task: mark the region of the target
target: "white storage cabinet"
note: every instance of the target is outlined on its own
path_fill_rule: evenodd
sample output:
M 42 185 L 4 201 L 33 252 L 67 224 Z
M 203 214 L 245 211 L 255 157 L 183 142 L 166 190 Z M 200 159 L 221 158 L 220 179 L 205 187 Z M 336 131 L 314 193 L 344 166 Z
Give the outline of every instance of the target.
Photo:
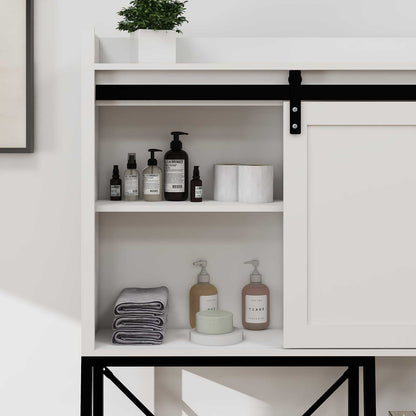
M 181 50 L 190 63 L 170 65 L 123 64 L 123 56 L 118 42 L 107 43 L 91 35 L 87 43 L 83 66 L 82 205 L 82 351 L 84 356 L 332 356 L 416 355 L 416 322 L 413 301 L 416 285 L 416 163 L 416 104 L 412 102 L 327 102 L 301 101 L 301 135 L 289 134 L 290 108 L 288 99 L 246 100 L 95 100 L 96 85 L 287 85 L 288 70 L 302 69 L 303 84 L 416 84 L 414 65 L 405 61 L 413 42 L 398 48 L 394 42 L 386 44 L 395 60 L 383 61 L 365 53 L 365 49 L 379 41 L 362 42 L 347 51 L 360 55 L 347 61 L 334 51 L 332 64 L 318 54 L 314 62 L 308 41 L 304 46 L 297 40 L 277 40 L 276 57 L 263 64 L 212 63 L 216 57 L 205 57 L 206 63 L 191 63 L 188 44 Z M 271 328 L 266 331 L 246 331 L 244 343 L 225 348 L 210 348 L 190 344 L 188 336 L 188 292 L 198 273 L 190 264 L 199 257 L 207 257 L 209 273 L 219 290 L 220 306 L 233 312 L 236 326 L 241 326 L 241 288 L 248 282 L 249 270 L 242 262 L 258 256 L 265 283 L 271 288 Z M 136 151 L 140 170 L 145 167 L 150 146 L 168 150 L 170 130 L 188 130 L 192 134 L 182 139 L 192 164 L 200 164 L 204 190 L 204 203 L 184 203 L 109 202 L 108 187 L 113 163 L 124 169 L 127 152 Z M 126 286 L 168 285 L 170 292 L 169 324 L 165 344 L 151 347 L 118 346 L 111 343 L 112 310 L 118 294 Z M 221 203 L 213 201 L 213 164 L 245 162 L 273 164 L 275 173 L 274 203 L 268 204 Z M 289 52 L 296 43 L 298 57 L 309 56 L 307 64 L 293 58 Z M 263 52 L 261 47 L 253 48 L 254 60 Z

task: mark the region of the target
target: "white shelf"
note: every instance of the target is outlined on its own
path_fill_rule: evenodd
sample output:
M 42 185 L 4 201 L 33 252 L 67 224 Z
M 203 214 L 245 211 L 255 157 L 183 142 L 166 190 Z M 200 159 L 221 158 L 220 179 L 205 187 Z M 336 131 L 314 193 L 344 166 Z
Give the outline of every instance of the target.
M 95 63 L 93 68 L 97 71 L 179 71 L 253 71 L 287 70 L 292 69 L 289 64 L 271 63 L 258 64 L 244 63 L 177 63 L 171 64 L 159 63 L 161 64 L 153 63 Z
M 278 329 L 271 329 L 263 331 L 244 331 L 244 342 L 235 345 L 223 347 L 211 347 L 203 346 L 190 342 L 189 337 L 190 329 L 168 329 L 164 343 L 158 346 L 133 346 L 112 344 L 112 330 L 100 330 L 96 335 L 96 341 L 95 350 L 93 355 L 100 356 L 133 356 L 137 355 L 146 356 L 214 356 L 221 355 L 230 356 L 237 355 L 244 356 L 248 355 L 252 356 L 261 355 L 275 355 L 280 350 L 282 343 L 282 331 Z
M 383 61 L 371 62 L 360 61 L 352 63 L 349 59 L 332 61 L 328 60 L 320 60 L 316 62 L 306 61 L 299 61 L 295 59 L 283 61 L 257 63 L 244 62 L 208 63 L 178 63 L 174 64 L 136 63 L 94 63 L 94 71 L 278 71 L 301 70 L 317 71 L 322 70 L 344 71 L 365 70 L 375 71 L 390 70 L 414 70 L 415 64 L 411 59 L 401 60 L 402 61 L 383 59 Z
M 204 201 L 200 203 L 193 203 L 189 201 L 180 202 L 164 201 L 156 202 L 134 201 L 116 201 L 100 200 L 96 202 L 96 212 L 283 212 L 283 201 L 275 201 L 271 203 L 257 204 L 253 204 L 233 202 Z
M 158 346 L 140 346 L 112 344 L 112 330 L 101 330 L 97 332 L 96 337 L 95 349 L 92 353 L 86 355 L 95 356 L 206 356 L 285 356 L 290 357 L 295 356 L 299 357 L 308 356 L 416 356 L 416 349 L 283 349 L 283 331 L 279 329 L 270 329 L 263 331 L 250 331 L 244 330 L 244 342 L 235 345 L 223 347 L 211 347 L 198 345 L 189 341 L 189 329 L 168 329 L 164 343 Z
M 279 107 L 283 106 L 283 101 L 275 100 L 220 100 L 180 100 L 182 101 L 174 100 L 96 100 L 96 107 L 137 107 L 135 106 L 144 107 L 164 106 L 168 107 L 172 106 L 177 107 L 222 107 L 226 106 L 239 107 Z

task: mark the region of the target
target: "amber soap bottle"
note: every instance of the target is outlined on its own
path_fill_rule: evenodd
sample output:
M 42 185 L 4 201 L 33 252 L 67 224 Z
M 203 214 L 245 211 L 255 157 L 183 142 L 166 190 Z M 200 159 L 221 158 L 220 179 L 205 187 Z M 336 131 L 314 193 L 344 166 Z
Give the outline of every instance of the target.
M 252 260 L 244 263 L 253 265 L 254 269 L 250 276 L 250 283 L 243 288 L 242 293 L 242 323 L 244 328 L 250 330 L 263 330 L 269 328 L 270 318 L 270 292 L 268 287 L 262 283 L 262 275 L 258 272 L 259 260 Z
M 210 283 L 210 276 L 206 271 L 207 261 L 203 260 L 200 260 L 193 263 L 193 265 L 201 267 L 201 271 L 198 275 L 198 283 L 192 286 L 190 293 L 189 314 L 190 312 L 190 324 L 191 328 L 196 328 L 196 312 L 208 310 L 213 311 L 218 310 L 218 292 L 216 287 Z

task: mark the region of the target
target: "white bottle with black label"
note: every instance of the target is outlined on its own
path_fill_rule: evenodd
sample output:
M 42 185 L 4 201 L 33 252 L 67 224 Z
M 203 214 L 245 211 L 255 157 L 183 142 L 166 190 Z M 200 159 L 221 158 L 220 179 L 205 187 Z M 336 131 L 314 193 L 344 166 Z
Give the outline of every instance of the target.
M 188 199 L 189 189 L 189 185 L 188 181 L 189 175 L 189 162 L 187 153 L 182 148 L 182 143 L 179 139 L 181 135 L 187 135 L 188 133 L 176 131 L 171 133 L 173 135 L 173 139 L 170 144 L 171 149 L 165 155 L 165 184 L 164 186 L 165 190 L 164 194 L 165 200 L 172 201 L 184 201 Z
M 157 161 L 153 153 L 162 151 L 158 149 L 148 149 L 151 155 L 150 159 L 148 161 L 148 167 L 143 170 L 143 201 L 149 201 L 154 202 L 162 200 L 162 171 L 157 165 Z
M 242 293 L 242 324 L 245 329 L 254 330 L 263 330 L 269 328 L 270 318 L 270 292 L 268 287 L 262 283 L 262 275 L 258 272 L 259 260 L 252 260 L 244 263 L 253 265 L 254 269 L 250 276 L 250 283 L 243 288 Z
M 216 287 L 210 283 L 210 276 L 206 271 L 207 261 L 203 260 L 200 260 L 193 263 L 193 265 L 201 267 L 201 271 L 198 275 L 198 283 L 192 286 L 190 293 L 189 303 L 190 319 L 190 324 L 191 328 L 195 328 L 196 324 L 196 313 L 200 311 L 207 311 L 205 310 L 213 311 L 218 310 L 218 292 Z
M 128 159 L 127 168 L 124 175 L 124 199 L 127 201 L 137 201 L 139 198 L 139 173 L 137 169 L 136 154 L 134 153 L 128 153 Z

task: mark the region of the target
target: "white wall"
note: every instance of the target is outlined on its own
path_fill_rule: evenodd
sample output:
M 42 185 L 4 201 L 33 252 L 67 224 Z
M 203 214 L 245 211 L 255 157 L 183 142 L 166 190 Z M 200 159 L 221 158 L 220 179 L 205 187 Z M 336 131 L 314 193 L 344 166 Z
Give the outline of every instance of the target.
M 116 24 L 115 12 L 129 2 L 118 0 L 35 0 L 36 114 L 35 151 L 33 155 L 0 155 L 1 204 L 0 209 L 0 310 L 3 317 L 0 363 L 0 414 L 15 416 L 26 414 L 37 416 L 76 415 L 79 409 L 80 241 L 80 62 L 82 29 L 93 26 L 106 32 Z M 365 0 L 337 1 L 325 0 L 190 0 L 188 16 L 191 22 L 184 30 L 185 36 L 416 36 L 414 21 L 416 6 L 413 0 Z M 416 388 L 415 384 L 416 360 L 389 360 L 379 360 L 379 415 L 385 415 L 388 408 L 416 408 Z

